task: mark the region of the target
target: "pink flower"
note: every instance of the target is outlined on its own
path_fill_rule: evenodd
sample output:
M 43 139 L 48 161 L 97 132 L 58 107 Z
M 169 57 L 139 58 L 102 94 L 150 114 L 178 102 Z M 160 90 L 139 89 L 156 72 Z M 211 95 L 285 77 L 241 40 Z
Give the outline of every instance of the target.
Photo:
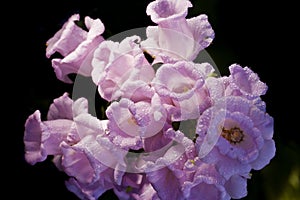
M 205 76 L 202 72 L 201 68 L 207 64 L 200 65 L 185 61 L 179 61 L 173 64 L 164 64 L 158 69 L 156 73 L 156 77 L 153 79 L 152 84 L 158 94 L 163 98 L 169 99 L 166 104 L 168 109 L 171 116 L 171 121 L 178 121 L 190 119 L 194 119 L 198 118 L 203 111 L 210 105 L 210 99 L 208 91 L 205 85 Z
M 84 22 L 88 30 L 87 32 L 76 24 L 80 19 L 78 14 L 73 14 L 58 32 L 51 38 L 47 41 L 46 56 L 49 58 L 56 52 L 60 53 L 64 58 L 52 58 L 52 65 L 55 71 L 57 78 L 62 81 L 68 83 L 72 83 L 72 81 L 67 75 L 73 73 L 84 75 L 82 76 L 91 76 L 92 67 L 91 65 L 91 61 L 94 49 L 104 40 L 101 35 L 104 31 L 104 26 L 100 19 L 94 20 L 87 16 L 85 17 Z
M 75 102 L 69 98 L 67 93 L 64 93 L 62 96 L 54 100 L 54 101 L 51 105 L 47 116 L 48 120 L 42 122 L 40 110 L 38 110 L 28 117 L 25 124 L 24 142 L 25 144 L 25 158 L 27 162 L 33 165 L 37 162 L 44 161 L 48 155 L 58 155 L 62 153 L 60 147 L 60 143 L 64 141 L 70 144 L 76 143 L 80 138 L 79 134 L 74 123 L 74 118 L 78 117 L 81 114 L 87 113 L 87 103 L 86 99 L 81 98 L 76 100 Z
M 137 100 L 153 96 L 152 95 L 151 90 L 148 85 L 154 76 L 154 70 L 148 62 L 138 44 L 141 39 L 137 36 L 132 36 L 126 38 L 122 41 L 120 43 L 108 41 L 104 41 L 95 51 L 92 63 L 93 67 L 92 76 L 93 82 L 98 86 L 98 90 L 101 97 L 109 101 L 115 100 L 121 97 L 124 97 Z
M 174 0 L 157 0 L 150 3 L 147 8 L 147 14 L 151 16 L 152 21 L 158 24 L 158 26 L 149 26 L 146 31 L 147 39 L 141 42 L 142 49 L 146 51 L 154 57 L 156 62 L 174 62 L 178 60 L 186 60 L 190 61 L 194 60 L 200 51 L 209 46 L 214 38 L 214 32 L 212 29 L 207 16 L 203 14 L 186 20 L 187 13 L 187 9 L 193 5 L 187 0 L 178 1 Z
M 167 115 L 165 110 L 161 103 L 159 96 L 156 94 L 154 94 L 150 101 L 144 101 L 134 102 L 128 99 L 123 98 L 118 102 L 114 102 L 108 107 L 106 111 L 109 121 L 108 126 L 110 131 L 109 134 L 115 144 L 117 144 L 123 148 L 137 149 L 142 148 L 142 143 L 145 138 L 151 137 L 155 135 L 161 131 L 165 125 Z
M 165 132 L 165 137 L 171 139 L 173 143 L 166 148 L 163 148 L 155 154 L 150 154 L 140 159 L 144 160 L 140 162 L 140 168 L 145 171 L 147 178 L 153 187 L 156 191 L 160 199 L 184 199 L 184 194 L 182 188 L 183 183 L 190 179 L 191 170 L 186 167 L 187 165 L 186 163 L 195 158 L 196 154 L 193 142 L 189 138 L 185 137 L 183 133 L 179 131 L 175 131 L 171 128 Z
M 88 135 L 75 145 L 69 145 L 66 143 L 62 143 L 61 145 L 63 153 L 62 158 L 62 169 L 71 177 L 66 183 L 67 188 L 83 199 L 98 199 L 106 190 L 114 188 L 115 185 L 120 185 L 126 169 L 125 156 L 127 152 L 121 150 L 106 137 L 99 134 L 98 136 Z

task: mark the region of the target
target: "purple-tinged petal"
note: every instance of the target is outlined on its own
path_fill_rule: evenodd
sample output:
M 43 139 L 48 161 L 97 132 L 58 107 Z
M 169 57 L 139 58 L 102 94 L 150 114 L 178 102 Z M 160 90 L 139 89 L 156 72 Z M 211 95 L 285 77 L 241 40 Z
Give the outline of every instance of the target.
M 208 89 L 209 95 L 212 101 L 212 104 L 214 104 L 214 102 L 218 100 L 224 96 L 225 86 L 222 81 L 218 78 L 212 77 L 208 77 L 205 81 L 205 85 Z
M 158 26 L 149 26 L 146 30 L 147 39 L 141 42 L 142 49 L 154 57 L 154 63 L 160 62 L 167 63 L 173 63 L 179 60 L 184 60 L 191 61 L 195 59 L 201 50 L 209 46 L 214 38 L 214 32 L 208 20 L 208 16 L 203 14 L 190 19 L 186 19 L 187 9 L 192 6 L 190 2 L 186 0 L 180 2 L 173 0 L 158 0 L 149 4 L 147 8 L 147 12 Z M 180 9 L 176 8 L 180 5 Z
M 83 98 L 80 98 L 75 101 L 74 101 L 70 98 L 68 93 L 64 93 L 63 95 L 58 98 L 54 99 L 52 104 L 50 105 L 49 110 L 47 114 L 47 120 L 64 119 L 74 120 L 72 119 L 82 113 L 88 113 L 88 104 L 87 99 Z
M 97 143 L 92 137 L 87 137 L 85 138 L 84 138 L 78 143 L 72 146 L 70 146 L 64 142 L 61 144 L 61 148 L 63 152 L 62 163 L 63 168 L 65 173 L 69 175 L 71 177 L 75 177 L 78 182 L 85 184 L 94 182 L 94 181 L 98 179 L 99 173 L 100 172 L 105 170 L 107 167 L 99 162 L 95 159 L 94 159 L 92 155 L 88 155 L 90 154 L 87 149 L 81 147 L 84 145 L 89 144 L 89 148 L 96 148 L 96 145 L 92 143 Z M 96 169 L 102 169 L 99 172 Z M 92 138 L 92 142 L 91 139 Z
M 133 199 L 138 200 L 149 200 L 158 199 L 157 193 L 156 192 L 146 178 L 145 174 L 130 173 L 126 173 L 123 177 L 121 185 L 117 185 L 113 188 L 115 193 L 119 198 L 120 199 L 129 200 Z
M 159 96 L 155 93 L 151 99 L 151 102 L 145 101 L 134 102 L 128 99 L 123 98 L 118 102 L 114 102 L 107 108 L 106 113 L 109 120 L 108 124 L 110 131 L 110 138 L 112 138 L 114 142 L 119 144 L 125 148 L 134 148 L 136 149 L 141 148 L 142 143 L 142 138 L 146 138 L 151 137 L 156 134 L 160 132 L 163 128 L 166 122 L 167 114 L 164 108 L 161 103 Z M 129 145 L 131 146 L 127 146 L 126 143 Z
M 100 120 L 96 117 L 93 116 L 89 114 L 81 114 L 74 118 L 75 126 L 76 124 L 77 133 L 81 139 L 88 135 L 94 135 L 94 136 L 106 134 L 104 129 L 105 125 L 107 122 L 107 120 Z
M 232 176 L 236 174 L 243 174 L 250 173 L 251 167 L 251 165 L 249 164 L 241 164 L 238 160 L 234 160 L 226 156 L 221 154 L 217 149 L 212 149 L 207 156 L 202 159 L 203 162 L 215 165 L 215 167 L 220 174 L 221 175 L 227 180 Z
M 65 143 L 61 145 L 63 151 L 62 166 L 64 170 L 68 175 L 76 178 L 80 183 L 84 184 L 88 184 L 97 182 L 101 182 L 102 176 L 109 169 L 114 169 L 114 171 L 110 177 L 111 183 L 115 183 L 115 181 L 118 185 L 122 177 L 126 166 L 124 160 L 125 152 L 119 151 L 120 152 L 113 151 L 109 148 L 114 148 L 118 150 L 112 143 L 104 140 L 108 139 L 99 135 L 95 138 L 94 136 L 91 135 L 84 137 L 81 141 L 76 144 L 71 146 Z
M 226 95 L 237 94 L 238 94 L 242 95 L 251 100 L 265 94 L 268 88 L 266 84 L 261 81 L 260 80 L 257 74 L 253 72 L 250 68 L 246 67 L 240 67 L 242 66 L 235 64 L 233 64 L 229 66 L 230 73 L 229 80 L 229 85 L 226 91 Z
M 190 56 L 189 60 L 194 60 L 197 56 L 200 51 L 208 47 L 212 42 L 215 36 L 214 30 L 212 29 L 211 25 L 208 21 L 208 19 L 207 15 L 203 14 L 200 15 L 191 19 L 187 19 L 187 21 L 189 28 L 192 32 L 193 38 L 193 50 Z
M 175 131 L 175 130 L 171 128 L 167 130 L 165 134 L 167 138 L 169 138 L 176 142 L 184 147 L 185 151 L 185 155 L 189 158 L 191 159 L 195 157 L 196 155 L 195 147 L 193 141 L 187 137 L 186 137 L 184 133 L 178 130 L 179 131 Z
M 121 179 L 126 169 L 125 156 L 127 155 L 128 151 L 122 149 L 113 143 L 106 137 L 104 137 L 100 135 L 96 136 L 96 140 L 99 144 L 99 148 L 102 150 L 94 151 L 93 154 L 97 160 L 106 166 L 115 169 L 114 172 L 114 179 L 117 184 L 120 184 Z
M 124 98 L 126 98 L 132 100 L 133 102 L 144 101 L 151 99 L 154 94 L 155 91 L 154 90 L 148 83 L 141 80 L 131 81 L 133 80 L 128 80 L 123 84 L 121 90 L 123 99 Z
M 157 151 L 170 144 L 171 144 L 172 140 L 172 138 L 168 137 L 166 137 L 165 133 L 167 129 L 171 128 L 171 125 L 166 124 L 164 128 L 160 132 L 156 134 L 151 137 L 148 137 L 144 139 L 144 143 L 143 147 L 146 152 L 150 152 Z
M 37 162 L 40 162 L 45 160 L 47 156 L 46 152 L 41 147 L 41 139 L 44 125 L 43 124 L 41 120 L 41 116 L 40 111 L 37 110 L 31 115 L 27 118 L 25 125 L 24 139 L 25 149 L 25 158 L 28 163 L 32 165 L 33 165 Z
M 111 181 L 111 175 L 113 171 L 114 170 L 109 169 L 104 173 L 102 174 L 102 178 L 96 182 L 95 182 L 91 184 L 85 184 L 80 182 L 74 178 L 73 177 L 69 178 L 70 179 L 65 182 L 65 184 L 68 190 L 72 192 L 78 197 L 81 199 L 92 200 L 97 200 L 102 194 L 108 190 L 113 188 L 113 185 Z
M 86 135 L 92 135 L 103 134 L 103 127 L 106 123 L 105 121 L 101 122 L 87 113 L 88 110 L 87 105 L 87 100 L 83 98 L 79 98 L 74 102 L 68 97 L 68 93 L 64 93 L 61 97 L 54 99 L 53 103 L 50 106 L 47 117 L 49 119 L 45 121 L 41 121 L 41 115 L 39 111 L 37 111 L 28 118 L 25 124 L 24 142 L 25 144 L 25 158 L 31 164 L 45 160 L 48 155 L 58 156 L 62 154 L 60 145 L 63 141 L 69 145 L 75 144 Z M 56 165 L 60 166 L 59 159 L 56 159 Z
M 276 150 L 275 144 L 274 140 L 268 140 L 266 141 L 265 141 L 264 145 L 260 151 L 259 157 L 253 162 L 251 164 L 252 168 L 256 170 L 260 170 L 264 167 L 270 163 L 271 159 L 275 156 Z
M 178 1 L 176 0 L 157 0 L 148 4 L 146 11 L 147 15 L 150 15 L 152 21 L 158 24 L 165 21 L 173 20 L 177 20 L 186 17 L 188 12 L 188 8 L 192 6 L 191 2 L 187 0 Z
M 37 162 L 44 161 L 48 155 L 57 155 L 61 154 L 60 143 L 64 141 L 68 141 L 67 137 L 69 133 L 76 134 L 76 130 L 74 126 L 72 121 L 67 119 L 59 119 L 48 121 L 41 122 L 41 115 L 39 111 L 35 111 L 31 116 L 29 116 L 25 124 L 24 142 L 25 146 L 25 158 L 27 162 L 33 165 Z
M 141 42 L 141 48 L 148 53 L 154 57 L 154 63 L 160 62 L 165 63 L 173 63 L 180 60 L 184 60 L 191 61 L 194 54 L 194 46 L 198 45 L 193 38 L 192 34 L 187 25 L 186 20 L 170 24 L 166 27 L 160 27 L 162 26 L 154 27 L 149 27 L 146 31 L 147 35 L 147 39 Z M 174 30 L 173 26 L 180 30 Z M 186 24 L 186 26 L 183 25 Z
M 47 115 L 47 119 L 49 120 L 62 119 L 73 119 L 73 100 L 70 98 L 68 93 L 64 93 L 63 95 L 58 98 L 54 99 L 52 104 L 50 105 L 49 110 Z
M 274 130 L 274 119 L 270 115 L 266 113 L 261 111 L 260 109 L 255 107 L 256 108 L 251 109 L 249 114 L 255 125 L 261 132 L 264 139 L 269 140 L 273 138 Z
M 116 55 L 115 54 L 114 52 L 117 52 L 119 47 L 119 43 L 118 42 L 114 42 L 109 40 L 105 40 L 98 46 L 94 52 L 93 58 L 92 61 L 93 70 L 91 74 L 92 74 L 92 78 L 93 82 L 97 84 L 98 83 L 102 73 L 104 72 L 106 65 L 114 60 Z
M 248 191 L 247 190 L 247 178 L 238 174 L 234 174 L 227 182 L 226 180 L 225 186 L 226 190 L 233 199 L 240 199 L 246 196 L 247 196 Z
M 273 140 L 271 140 L 273 131 L 273 119 L 266 113 L 255 106 L 252 101 L 240 96 L 231 96 L 222 98 L 218 101 L 212 107 L 205 111 L 199 118 L 196 130 L 198 137 L 196 141 L 196 147 L 200 158 L 211 160 L 209 157 L 215 157 L 215 155 L 211 155 L 212 152 L 217 152 L 221 155 L 220 159 L 214 161 L 218 167 L 223 176 L 227 177 L 233 173 L 225 169 L 225 165 L 233 164 L 233 169 L 235 170 L 239 167 L 244 168 L 247 166 L 256 167 L 260 169 L 268 163 L 275 156 L 275 145 Z
M 62 56 L 66 56 L 67 55 L 72 51 L 83 41 L 86 36 L 86 32 L 82 32 L 81 28 L 77 26 L 74 22 L 79 21 L 80 17 L 79 14 L 73 14 L 58 32 L 51 38 L 47 41 L 46 55 L 48 58 L 56 52 L 59 52 Z M 69 37 L 71 35 L 72 39 L 69 38 L 71 42 L 70 44 L 68 40 L 65 39 Z
M 73 121 L 65 119 L 56 119 L 58 120 L 44 121 L 43 124 L 45 125 L 43 130 L 41 139 L 42 145 L 43 149 L 44 148 L 48 155 L 57 155 L 61 154 L 61 150 L 60 145 L 63 141 L 69 142 L 68 139 L 68 135 L 70 134 L 77 135 L 77 131 L 75 125 L 74 127 Z
M 183 184 L 183 192 L 185 196 L 185 199 L 189 199 L 194 200 L 198 199 L 209 200 L 213 200 L 217 199 L 224 200 L 229 200 L 230 198 L 224 187 L 224 179 L 218 173 L 215 169 L 213 165 L 206 164 L 202 163 L 197 169 L 196 173 L 195 173 L 193 181 L 188 181 Z
M 160 97 L 165 98 L 170 98 L 171 106 L 174 106 L 173 113 L 170 114 L 181 120 L 193 119 L 198 118 L 203 111 L 210 105 L 210 98 L 208 95 L 208 91 L 204 84 L 205 83 L 203 74 L 199 68 L 191 62 L 183 61 L 179 61 L 174 64 L 164 64 L 157 70 L 156 75 L 152 82 L 153 86 Z
M 160 199 L 174 199 L 179 200 L 184 199 L 181 189 L 181 184 L 178 179 L 174 174 L 169 168 L 166 167 L 164 168 L 147 173 L 147 178 L 151 183 L 153 187 L 156 191 Z
M 136 36 L 126 38 L 119 43 L 113 43 L 113 47 L 108 47 L 108 42 L 105 42 L 105 45 L 100 45 L 95 51 L 95 56 L 93 60 L 93 65 L 92 78 L 94 82 L 98 87 L 98 89 L 100 96 L 108 101 L 116 100 L 122 97 L 126 97 L 132 99 L 139 99 L 133 96 L 136 90 L 145 91 L 150 90 L 147 87 L 153 78 L 155 74 L 154 70 L 148 62 L 145 57 L 142 51 L 136 42 L 139 42 L 140 37 Z M 103 58 L 101 54 L 103 51 L 107 58 Z M 103 61 L 100 59 L 104 59 Z M 141 95 L 137 93 L 137 95 Z
M 68 83 L 72 83 L 72 80 L 68 76 L 69 74 L 74 73 L 80 74 L 84 76 L 91 76 L 92 66 L 91 64 L 93 52 L 98 45 L 104 40 L 101 35 L 104 31 L 104 26 L 100 19 L 92 19 L 86 15 L 84 22 L 88 30 L 86 31 L 77 25 L 75 21 L 79 21 L 79 13 L 71 16 L 67 22 L 63 26 L 54 36 L 47 41 L 46 55 L 49 59 L 55 52 L 59 52 L 64 58 L 52 58 L 52 65 L 56 74 L 57 78 L 62 81 Z

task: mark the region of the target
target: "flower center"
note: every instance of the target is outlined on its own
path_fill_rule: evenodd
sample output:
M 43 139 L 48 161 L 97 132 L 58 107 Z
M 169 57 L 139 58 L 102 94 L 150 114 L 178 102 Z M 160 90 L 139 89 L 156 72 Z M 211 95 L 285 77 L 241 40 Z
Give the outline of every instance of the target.
M 225 127 L 223 127 L 222 130 L 221 136 L 227 140 L 231 143 L 235 144 L 239 143 L 243 141 L 244 135 L 243 131 L 239 128 L 238 127 L 234 127 L 230 129 L 225 129 Z
M 127 186 L 125 191 L 127 192 L 125 193 L 130 193 L 133 189 L 131 186 Z
M 131 117 L 127 119 L 128 124 L 131 125 L 138 125 L 136 120 L 132 115 Z

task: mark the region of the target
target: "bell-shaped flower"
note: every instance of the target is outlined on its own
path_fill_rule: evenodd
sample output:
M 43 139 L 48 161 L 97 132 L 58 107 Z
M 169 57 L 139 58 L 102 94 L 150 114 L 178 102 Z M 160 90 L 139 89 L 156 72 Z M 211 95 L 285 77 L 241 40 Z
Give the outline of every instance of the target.
M 107 138 L 104 132 L 101 132 L 95 138 L 92 134 L 87 136 L 74 145 L 69 145 L 66 143 L 62 143 L 61 145 L 63 153 L 62 158 L 62 169 L 72 178 L 66 183 L 68 188 L 78 196 L 83 196 L 88 199 L 96 199 L 103 194 L 106 190 L 114 188 L 114 185 L 121 184 L 122 178 L 126 169 L 125 157 L 128 151 L 121 150 Z
M 187 165 L 186 163 L 194 160 L 196 153 L 194 146 L 194 143 L 181 132 L 179 131 L 175 131 L 171 128 L 165 132 L 166 137 L 172 140 L 173 144 L 165 147 L 164 151 L 160 151 L 161 155 L 157 156 L 156 154 L 151 152 L 143 157 L 139 164 L 140 169 L 144 170 L 148 180 L 156 191 L 160 199 L 184 199 L 183 189 L 182 186 L 184 182 L 190 180 L 191 176 L 190 177 L 191 170 L 186 167 Z
M 62 96 L 54 100 L 49 109 L 47 117 L 47 120 L 43 121 L 41 118 L 41 114 L 39 110 L 36 111 L 31 115 L 27 118 L 25 125 L 24 139 L 25 149 L 25 158 L 27 162 L 33 165 L 37 162 L 44 161 L 48 155 L 56 155 L 61 154 L 60 143 L 64 141 L 70 144 L 74 144 L 80 140 L 80 136 L 77 130 L 76 125 L 74 121 L 78 116 L 82 114 L 86 114 L 88 110 L 87 100 L 83 98 L 80 98 L 75 101 L 69 98 L 68 93 L 64 93 Z
M 156 92 L 163 98 L 169 99 L 166 104 L 167 107 L 171 116 L 171 121 L 178 121 L 190 119 L 194 119 L 198 118 L 205 109 L 210 106 L 210 98 L 208 90 L 205 85 L 205 76 L 200 69 L 203 65 L 185 61 L 179 61 L 171 65 L 170 63 L 161 65 L 159 69 L 157 70 L 156 75 L 152 82 L 153 88 L 154 86 Z
M 148 62 L 138 44 L 141 40 L 139 36 L 132 36 L 126 38 L 119 43 L 118 42 L 106 41 L 102 42 L 100 46 L 95 51 L 92 63 L 93 67 L 92 76 L 93 82 L 97 85 L 100 96 L 108 101 L 116 100 L 122 97 L 133 99 L 137 99 L 146 98 L 153 95 L 153 93 L 149 87 L 149 83 L 153 78 L 155 73 L 153 68 Z
M 150 3 L 147 8 L 147 14 L 151 16 L 152 21 L 159 25 L 155 26 L 148 26 L 146 30 L 147 39 L 141 42 L 142 49 L 147 52 L 155 58 L 155 62 L 161 62 L 165 63 L 174 62 L 178 60 L 186 60 L 191 61 L 195 59 L 200 51 L 209 46 L 214 37 L 214 32 L 208 20 L 208 16 L 203 14 L 190 19 L 186 19 L 188 12 L 188 8 L 192 6 L 191 2 L 187 0 L 178 1 L 174 0 L 157 0 Z
M 52 58 L 52 64 L 57 78 L 62 81 L 68 83 L 72 83 L 72 80 L 67 76 L 73 73 L 82 75 L 87 77 L 91 76 L 92 67 L 91 63 L 94 49 L 105 39 L 101 35 L 104 31 L 104 26 L 100 19 L 93 19 L 88 16 L 84 17 L 84 23 L 85 27 L 80 27 L 77 22 L 80 20 L 79 14 L 73 14 L 68 20 L 56 34 L 51 38 L 47 41 L 46 56 L 49 58 L 57 52 L 61 54 L 62 58 Z
M 110 131 L 109 136 L 113 141 L 116 144 L 123 148 L 137 149 L 142 148 L 144 139 L 151 137 L 157 134 L 162 130 L 164 126 L 166 121 L 167 115 L 166 111 L 162 105 L 159 96 L 156 94 L 154 94 L 150 101 L 142 101 L 134 102 L 129 99 L 123 98 L 118 102 L 116 101 L 114 102 L 107 108 L 106 113 L 109 120 L 108 126 Z

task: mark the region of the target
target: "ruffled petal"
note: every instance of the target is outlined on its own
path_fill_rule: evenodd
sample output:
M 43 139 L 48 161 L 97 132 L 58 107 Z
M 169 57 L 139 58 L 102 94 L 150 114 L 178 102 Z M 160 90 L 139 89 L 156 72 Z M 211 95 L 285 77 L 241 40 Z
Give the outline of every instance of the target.
M 25 158 L 28 163 L 32 165 L 33 165 L 37 162 L 40 162 L 45 160 L 47 156 L 46 152 L 41 148 L 41 139 L 44 126 L 41 120 L 41 116 L 40 111 L 37 110 L 31 115 L 27 118 L 25 125 L 24 139 L 25 149 Z

